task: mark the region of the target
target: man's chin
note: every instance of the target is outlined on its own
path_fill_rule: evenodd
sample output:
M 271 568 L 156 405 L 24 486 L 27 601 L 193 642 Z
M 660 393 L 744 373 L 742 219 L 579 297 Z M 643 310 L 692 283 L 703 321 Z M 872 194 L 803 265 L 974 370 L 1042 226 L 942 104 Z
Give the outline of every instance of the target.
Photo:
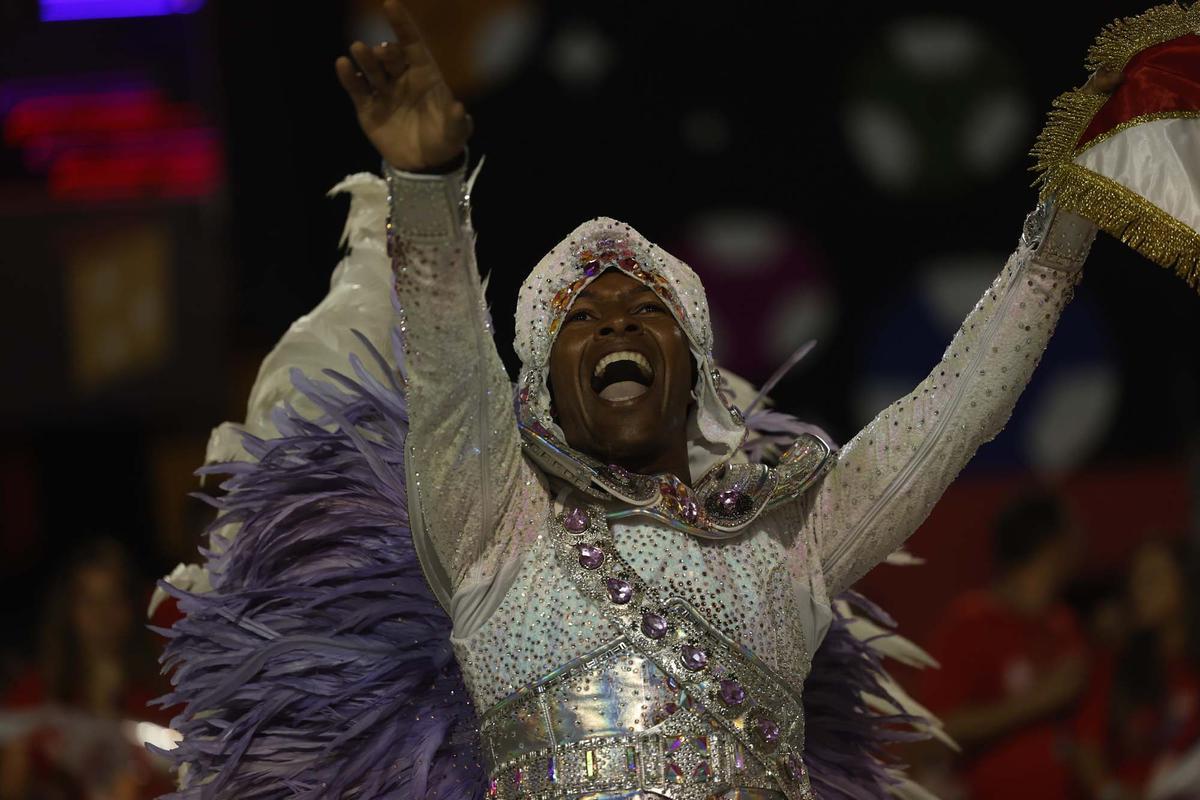
M 658 441 L 659 430 L 649 430 L 646 435 L 639 435 L 623 427 L 609 430 L 602 427 L 590 431 L 588 447 L 579 449 L 607 463 L 628 467 L 633 464 L 644 463 L 655 460 L 665 448 L 662 442 Z

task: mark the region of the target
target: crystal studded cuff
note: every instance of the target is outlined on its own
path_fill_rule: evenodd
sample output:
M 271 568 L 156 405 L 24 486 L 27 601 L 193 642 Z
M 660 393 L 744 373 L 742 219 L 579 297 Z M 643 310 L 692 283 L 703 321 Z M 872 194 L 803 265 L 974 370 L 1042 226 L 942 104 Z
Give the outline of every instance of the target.
M 464 183 L 465 159 L 464 164 L 448 174 L 421 174 L 399 171 L 384 161 L 383 170 L 389 188 L 390 210 L 390 225 L 393 231 L 408 241 L 429 242 L 459 237 L 468 213 L 468 200 Z
M 1027 217 L 1022 236 L 1023 243 L 1034 249 L 1033 262 L 1041 266 L 1059 271 L 1073 274 L 1078 272 L 1086 259 L 1096 235 L 1097 227 L 1089 220 L 1076 214 L 1060 210 L 1051 202 L 1043 202 Z

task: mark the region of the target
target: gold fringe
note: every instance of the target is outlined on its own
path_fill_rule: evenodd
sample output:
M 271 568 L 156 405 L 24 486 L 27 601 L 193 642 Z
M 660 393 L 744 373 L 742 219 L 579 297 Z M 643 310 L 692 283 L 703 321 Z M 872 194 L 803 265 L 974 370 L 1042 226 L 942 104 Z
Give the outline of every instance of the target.
M 1067 164 L 1047 180 L 1043 192 L 1053 195 L 1059 207 L 1080 214 L 1144 256 L 1166 268 L 1171 269 L 1192 288 L 1200 292 L 1200 234 L 1164 211 L 1117 182 L 1075 164 Z
M 1065 93 L 1054 99 L 1047 123 L 1038 136 L 1031 153 L 1036 160 L 1033 170 L 1041 175 L 1035 183 L 1043 183 L 1051 178 L 1056 169 L 1071 163 L 1076 154 L 1076 144 L 1091 120 L 1107 100 L 1107 96 L 1074 90 Z
M 1031 152 L 1042 199 L 1052 195 L 1059 206 L 1082 215 L 1141 254 L 1176 273 L 1195 290 L 1200 291 L 1200 234 L 1122 185 L 1072 162 L 1082 149 L 1077 142 L 1108 97 L 1073 89 L 1054 99 L 1047 121 Z M 1139 16 L 1117 20 L 1106 27 L 1089 50 L 1086 66 L 1089 71 L 1105 68 L 1122 70 L 1130 59 L 1144 49 L 1192 33 L 1200 33 L 1200 0 L 1188 6 L 1173 4 L 1154 7 Z M 1087 144 L 1091 146 L 1112 133 Z
M 1200 26 L 1200 1 L 1187 7 L 1175 3 L 1153 7 L 1140 15 L 1118 20 L 1105 27 L 1089 50 L 1086 65 L 1089 72 L 1106 67 L 1119 70 L 1137 53 L 1149 47 L 1192 33 L 1197 33 Z
M 1148 113 L 1129 119 L 1094 137 L 1078 148 L 1074 154 L 1072 160 L 1084 151 L 1131 128 L 1150 122 L 1167 119 L 1193 119 L 1200 118 L 1200 111 L 1192 110 L 1180 110 Z

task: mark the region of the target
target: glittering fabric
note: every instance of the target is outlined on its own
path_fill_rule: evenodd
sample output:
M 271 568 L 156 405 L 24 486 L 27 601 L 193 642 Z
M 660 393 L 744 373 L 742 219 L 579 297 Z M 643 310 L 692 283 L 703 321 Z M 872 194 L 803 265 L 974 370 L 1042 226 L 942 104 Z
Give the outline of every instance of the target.
M 476 708 L 484 709 L 622 635 L 553 553 L 552 523 L 571 512 L 570 488 L 525 453 L 510 385 L 492 342 L 492 331 L 476 264 L 462 172 L 447 177 L 390 174 L 387 256 L 367 245 L 360 252 L 376 268 L 393 268 L 409 419 L 403 460 L 413 547 L 428 582 L 455 627 L 450 642 Z M 1091 226 L 1051 213 L 1040 236 L 1022 242 L 925 380 L 884 412 L 840 450 L 816 485 L 804 484 L 802 470 L 781 473 L 796 491 L 783 493 L 728 540 L 713 541 L 682 533 L 660 519 L 629 513 L 630 505 L 611 494 L 592 515 L 606 517 L 616 553 L 656 595 L 693 607 L 698 618 L 749 651 L 798 695 L 804 691 L 812 660 L 835 618 L 828 601 L 899 546 L 923 520 L 937 498 L 978 447 L 998 432 L 1033 369 L 1072 290 L 1093 234 Z M 304 332 L 316 341 L 304 369 L 344 364 L 335 339 L 324 340 L 333 309 L 306 319 Z M 360 187 L 360 218 L 381 218 L 382 182 Z M 821 798 L 857 796 L 847 780 Z M 704 351 L 707 321 L 688 335 Z M 698 311 L 702 291 L 697 284 L 683 292 Z M 740 419 L 724 405 L 727 422 L 740 438 Z M 718 493 L 713 501 L 737 509 L 740 499 Z M 735 797 L 773 797 L 750 787 Z M 265 369 L 259 381 L 271 386 L 276 375 Z M 265 417 L 253 401 L 248 420 Z M 531 374 L 538 344 L 530 340 Z M 569 239 L 555 251 L 574 252 Z M 680 321 L 703 319 L 679 312 Z
M 797 684 L 802 683 L 804 641 L 815 647 L 829 621 L 828 597 L 843 590 L 897 548 L 923 521 L 942 492 L 979 446 L 998 433 L 1038 360 L 1079 274 L 1039 264 L 1035 249 L 1022 243 L 972 311 L 929 377 L 878 416 L 838 453 L 836 463 L 818 487 L 756 518 L 738 539 L 717 544 L 682 535 L 655 520 L 627 518 L 612 524 L 617 548 L 661 592 L 686 598 L 717 626 Z M 394 240 L 398 292 L 405 314 L 412 422 L 409 456 L 424 524 L 413 528 L 437 563 L 427 572 L 446 598 L 456 624 L 454 646 L 476 702 L 484 708 L 564 662 L 605 643 L 614 632 L 589 609 L 551 559 L 544 526 L 555 511 L 551 482 L 524 457 L 500 362 L 490 340 L 481 285 L 472 257 L 470 221 L 464 215 L 456 234 L 439 243 L 413 245 Z M 1072 227 L 1073 249 L 1054 233 L 1055 253 L 1075 252 L 1074 268 L 1085 258 L 1094 228 Z M 532 280 L 523 294 L 519 319 L 548 325 L 553 313 L 541 308 Z M 539 333 L 518 344 L 530 370 L 544 365 L 548 339 Z M 579 230 L 559 245 L 538 269 L 553 271 L 581 246 Z M 637 242 L 636 234 L 610 220 L 592 223 Z M 392 175 L 394 197 L 408 179 Z M 461 183 L 460 176 L 418 179 Z M 628 506 L 613 502 L 609 510 L 617 514 Z M 394 216 L 405 213 L 397 201 Z

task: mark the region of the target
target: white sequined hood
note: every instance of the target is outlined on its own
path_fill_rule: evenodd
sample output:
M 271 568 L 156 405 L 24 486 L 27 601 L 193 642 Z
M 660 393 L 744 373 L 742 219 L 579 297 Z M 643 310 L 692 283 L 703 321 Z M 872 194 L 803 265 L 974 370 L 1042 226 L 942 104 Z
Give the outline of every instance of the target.
M 542 258 L 521 286 L 517 303 L 515 349 L 523 364 L 518 381 L 517 413 L 520 423 L 542 466 L 577 484 L 588 483 L 595 461 L 568 448 L 563 432 L 551 416 L 548 380 L 550 350 L 559 327 L 580 291 L 607 269 L 616 268 L 647 285 L 665 302 L 686 335 L 698 367 L 696 391 L 698 399 L 688 421 L 689 465 L 693 483 L 737 454 L 747 432 L 741 415 L 718 391 L 720 375 L 713 358 L 712 332 L 706 296 L 698 276 L 684 263 L 645 238 L 630 225 L 601 216 L 579 226 Z M 605 488 L 613 491 L 609 481 L 602 481 Z

